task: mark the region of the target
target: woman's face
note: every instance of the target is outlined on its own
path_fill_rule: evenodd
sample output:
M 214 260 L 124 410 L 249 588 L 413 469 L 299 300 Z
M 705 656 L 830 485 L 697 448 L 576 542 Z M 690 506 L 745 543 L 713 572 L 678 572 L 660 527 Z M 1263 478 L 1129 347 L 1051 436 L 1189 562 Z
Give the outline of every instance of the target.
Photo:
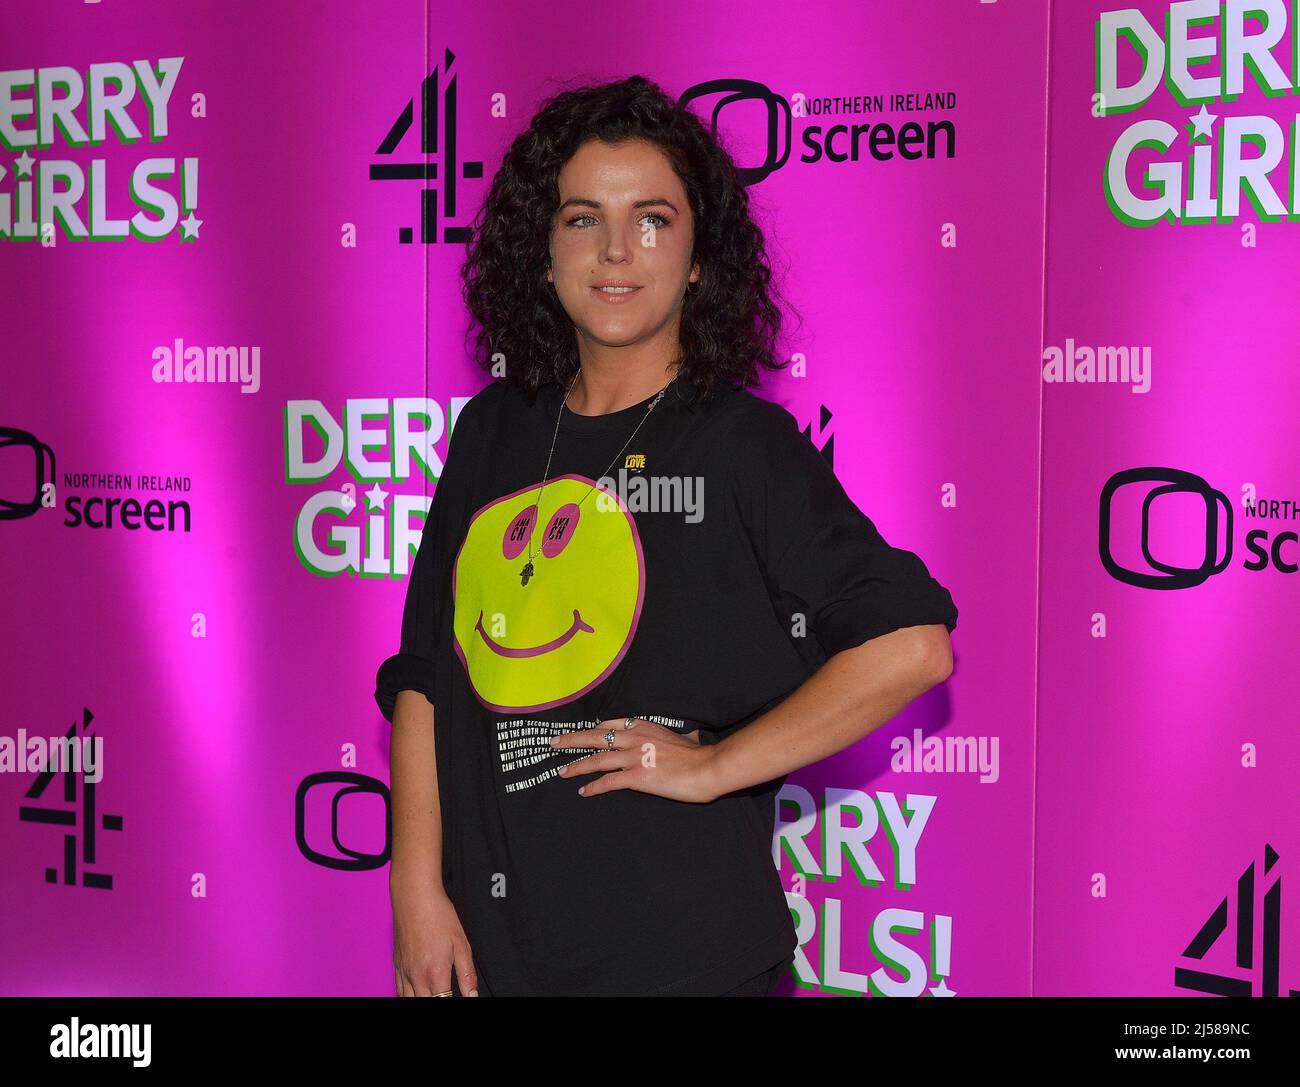
M 633 345 L 667 334 L 675 349 L 686 284 L 699 281 L 699 265 L 692 266 L 693 221 L 685 190 L 661 149 L 640 139 L 612 145 L 593 139 L 582 146 L 562 168 L 558 178 L 560 206 L 551 227 L 549 279 L 581 339 L 611 347 Z M 600 285 L 617 282 L 633 289 L 601 292 Z

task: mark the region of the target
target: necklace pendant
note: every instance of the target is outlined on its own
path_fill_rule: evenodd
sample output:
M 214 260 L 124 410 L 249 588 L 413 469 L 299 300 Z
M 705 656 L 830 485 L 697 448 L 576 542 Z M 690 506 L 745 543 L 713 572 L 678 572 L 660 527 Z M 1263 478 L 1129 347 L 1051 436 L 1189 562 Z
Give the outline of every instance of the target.
M 526 586 L 534 571 L 533 562 L 530 559 L 522 569 L 521 574 L 521 585 Z

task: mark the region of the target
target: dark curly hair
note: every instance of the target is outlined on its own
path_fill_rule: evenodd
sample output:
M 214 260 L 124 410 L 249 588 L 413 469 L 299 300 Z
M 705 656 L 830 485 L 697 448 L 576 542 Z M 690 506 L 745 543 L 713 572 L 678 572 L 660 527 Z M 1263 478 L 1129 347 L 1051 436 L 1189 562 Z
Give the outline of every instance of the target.
M 558 177 L 563 166 L 582 145 L 594 138 L 612 144 L 633 138 L 649 141 L 663 150 L 683 184 L 694 218 L 694 247 L 690 263 L 700 262 L 701 278 L 683 297 L 680 330 L 680 372 L 703 401 L 722 383 L 741 389 L 759 384 L 761 370 L 782 370 L 788 363 L 776 357 L 782 317 L 762 234 L 750 218 L 748 193 L 727 150 L 694 114 L 641 75 L 619 81 L 564 91 L 546 102 L 508 149 L 473 225 L 461 274 L 477 364 L 491 372 L 494 356 L 505 358 L 507 379 L 523 389 L 531 400 L 542 386 L 569 379 L 579 364 L 577 340 L 572 322 L 546 276 L 552 222 L 560 203 Z

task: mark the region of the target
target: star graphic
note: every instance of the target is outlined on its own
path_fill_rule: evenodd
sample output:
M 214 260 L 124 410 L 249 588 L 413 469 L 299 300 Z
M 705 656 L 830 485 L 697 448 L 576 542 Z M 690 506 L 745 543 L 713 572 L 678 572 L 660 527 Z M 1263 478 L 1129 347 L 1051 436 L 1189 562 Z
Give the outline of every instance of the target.
M 21 156 L 15 160 L 17 167 L 17 172 L 16 176 L 31 176 L 32 166 L 35 160 L 24 150 Z
M 951 997 L 956 995 L 955 991 L 948 988 L 946 984 L 946 978 L 941 978 L 939 986 L 931 987 L 929 990 L 932 995 L 936 997 Z
M 368 502 L 368 506 L 371 511 L 382 511 L 384 508 L 384 503 L 389 493 L 381 489 L 377 481 L 370 490 L 365 492 Z
M 203 221 L 196 218 L 192 212 L 184 219 L 180 220 L 180 224 L 182 228 L 182 240 L 194 240 L 198 238 L 198 228 L 202 226 Z
M 1190 130 L 1189 142 L 1194 143 L 1202 137 L 1213 139 L 1212 127 L 1219 115 L 1210 114 L 1203 103 L 1198 113 L 1193 115 L 1191 120 L 1186 127 Z

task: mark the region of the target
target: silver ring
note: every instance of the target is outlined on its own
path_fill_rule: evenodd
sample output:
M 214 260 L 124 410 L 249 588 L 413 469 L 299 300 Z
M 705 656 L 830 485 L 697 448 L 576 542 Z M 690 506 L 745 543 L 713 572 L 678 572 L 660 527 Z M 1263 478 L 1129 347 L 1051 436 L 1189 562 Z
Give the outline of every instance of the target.
M 633 727 L 633 722 L 640 718 L 634 717 L 627 717 L 623 726 L 625 730 Z
M 606 731 L 605 736 L 605 740 L 608 748 L 612 750 L 615 746 L 614 742 L 616 733 L 611 729 Z

